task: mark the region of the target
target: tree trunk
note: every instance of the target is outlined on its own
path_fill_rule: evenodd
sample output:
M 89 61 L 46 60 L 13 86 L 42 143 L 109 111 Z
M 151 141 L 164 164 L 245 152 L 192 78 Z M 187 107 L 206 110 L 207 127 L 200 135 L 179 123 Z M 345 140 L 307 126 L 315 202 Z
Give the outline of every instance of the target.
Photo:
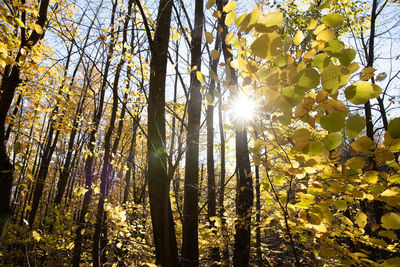
M 198 266 L 198 259 L 199 255 L 198 246 L 198 190 L 199 168 L 199 138 L 202 96 L 200 90 L 201 84 L 196 77 L 196 71 L 191 72 L 190 95 L 188 107 L 188 124 L 186 160 L 185 169 L 184 194 L 183 223 L 182 265 L 183 266 Z M 202 33 L 204 16 L 203 11 L 203 0 L 195 0 L 195 21 L 194 28 L 192 32 L 191 55 L 191 68 L 197 67 L 197 71 L 201 70 L 201 54 Z
M 151 44 L 150 82 L 148 101 L 148 133 L 147 150 L 148 170 L 147 175 L 148 180 L 150 208 L 154 239 L 156 258 L 156 263 L 164 267 L 177 266 L 177 249 L 173 223 L 169 216 L 172 216 L 169 198 L 169 178 L 167 172 L 166 150 L 165 145 L 166 138 L 165 129 L 165 86 L 168 46 L 170 31 L 170 25 L 172 6 L 172 1 L 166 0 L 160 0 L 157 19 L 156 28 L 153 41 L 149 40 Z M 147 36 L 150 37 L 149 31 Z
M 237 219 L 235 225 L 236 232 L 235 238 L 233 262 L 234 266 L 249 266 L 250 248 L 250 239 L 251 233 L 250 229 L 251 221 L 251 213 L 253 202 L 253 189 L 251 172 L 248 148 L 247 139 L 247 133 L 246 126 L 237 122 L 234 123 L 235 131 L 237 173 L 238 177 L 236 208 Z M 227 32 L 227 28 L 224 22 L 226 13 L 222 13 L 221 22 L 222 28 L 223 28 L 221 42 L 226 65 L 230 70 L 230 81 L 228 82 L 229 86 L 238 88 L 238 79 L 235 70 L 231 68 L 229 63 L 232 57 L 229 47 L 225 44 L 225 39 Z M 219 0 L 217 3 L 218 9 L 222 12 L 223 6 L 223 1 Z

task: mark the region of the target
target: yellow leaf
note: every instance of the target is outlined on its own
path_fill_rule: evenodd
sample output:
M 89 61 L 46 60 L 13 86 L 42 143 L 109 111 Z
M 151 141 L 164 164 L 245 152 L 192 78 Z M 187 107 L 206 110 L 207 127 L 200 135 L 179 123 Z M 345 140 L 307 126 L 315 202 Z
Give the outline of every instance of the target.
M 304 39 L 304 35 L 302 31 L 297 31 L 293 41 L 296 46 L 300 44 L 303 40 Z
M 196 71 L 196 76 L 199 81 L 203 83 L 205 82 L 205 80 L 204 76 L 200 71 Z
M 213 41 L 213 37 L 212 33 L 208 32 L 205 32 L 205 38 L 207 42 L 207 43 L 211 44 Z
M 373 148 L 374 144 L 372 140 L 368 137 L 366 136 L 362 136 L 352 143 L 351 146 L 354 150 L 362 152 L 363 151 L 368 150 L 372 148 Z
M 321 32 L 317 35 L 316 39 L 319 40 L 323 41 L 328 42 L 334 39 L 335 39 L 336 35 L 335 36 L 335 31 L 334 31 L 330 29 L 327 29 Z
M 237 5 L 236 1 L 231 1 L 229 2 L 224 6 L 223 11 L 227 13 L 233 11 L 237 6 Z
M 231 31 L 230 33 L 228 33 L 225 37 L 225 44 L 228 45 L 232 44 L 233 40 L 234 42 L 235 36 Z
M 235 21 L 237 16 L 235 12 L 232 12 L 228 13 L 225 19 L 225 23 L 227 27 L 228 26 L 232 25 Z
M 381 220 L 382 226 L 383 227 L 387 229 L 400 230 L 400 215 L 397 213 L 391 212 L 382 216 Z
M 43 35 L 43 30 L 41 26 L 37 24 L 33 24 L 34 29 L 39 35 Z
M 335 204 L 336 208 L 339 210 L 347 210 L 347 202 L 344 200 L 336 200 L 334 204 Z
M 318 23 L 318 20 L 314 19 L 312 19 L 306 29 L 308 30 L 312 30 L 316 28 Z
M 367 222 L 367 215 L 361 211 L 358 211 L 355 219 L 355 223 L 361 228 L 364 228 L 366 226 Z
M 32 235 L 34 239 L 38 242 L 40 241 L 41 237 L 39 233 L 34 230 L 33 232 L 32 230 Z

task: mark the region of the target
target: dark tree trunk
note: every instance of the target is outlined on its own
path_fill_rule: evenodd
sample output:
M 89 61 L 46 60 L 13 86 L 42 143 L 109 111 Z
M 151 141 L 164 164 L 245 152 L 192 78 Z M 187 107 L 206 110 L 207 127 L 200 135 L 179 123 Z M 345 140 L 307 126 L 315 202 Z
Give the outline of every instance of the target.
M 148 136 L 147 149 L 148 169 L 147 176 L 148 180 L 150 208 L 154 239 L 156 258 L 156 264 L 166 267 L 177 266 L 178 263 L 176 241 L 173 222 L 171 219 L 172 215 L 169 197 L 169 185 L 170 181 L 167 172 L 167 166 L 165 142 L 166 141 L 165 126 L 165 86 L 168 46 L 170 31 L 170 25 L 172 6 L 172 1 L 166 0 L 160 0 L 156 25 L 156 29 L 153 42 L 151 41 L 150 32 L 148 32 L 149 41 L 151 45 L 150 80 L 150 84 L 148 100 Z
M 238 176 L 236 207 L 237 220 L 235 226 L 236 231 L 235 238 L 233 262 L 234 266 L 249 266 L 250 248 L 250 242 L 251 232 L 250 228 L 251 222 L 251 212 L 253 204 L 253 188 L 250 164 L 247 140 L 247 125 L 236 122 L 234 124 L 235 129 L 236 155 L 237 174 Z M 222 48 L 226 64 L 230 71 L 230 76 L 229 86 L 238 87 L 238 79 L 235 70 L 231 68 L 229 63 L 232 57 L 229 47 L 225 44 L 225 37 L 227 33 L 227 26 L 224 24 L 225 14 L 224 12 L 221 19 L 222 30 Z M 218 9 L 222 12 L 223 5 L 222 0 L 217 1 Z
M 198 190 L 199 168 L 199 138 L 202 96 L 200 90 L 201 84 L 196 77 L 196 71 L 191 72 L 190 93 L 190 97 L 188 107 L 188 124 L 186 160 L 185 169 L 184 194 L 183 223 L 182 265 L 183 266 L 198 266 L 199 251 L 198 250 Z M 203 0 L 195 0 L 195 19 L 194 28 L 192 32 L 191 55 L 191 68 L 196 67 L 199 72 L 201 69 L 201 50 L 203 22 L 204 18 L 203 7 Z

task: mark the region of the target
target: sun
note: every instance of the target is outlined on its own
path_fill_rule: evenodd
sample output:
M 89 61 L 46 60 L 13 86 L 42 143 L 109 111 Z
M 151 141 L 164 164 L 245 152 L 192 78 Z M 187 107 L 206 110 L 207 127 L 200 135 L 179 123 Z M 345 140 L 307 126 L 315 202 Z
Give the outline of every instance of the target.
M 257 105 L 256 101 L 251 97 L 242 94 L 237 96 L 232 100 L 229 110 L 229 112 L 233 120 L 233 121 L 237 122 L 242 123 L 248 122 L 253 120 L 256 113 Z

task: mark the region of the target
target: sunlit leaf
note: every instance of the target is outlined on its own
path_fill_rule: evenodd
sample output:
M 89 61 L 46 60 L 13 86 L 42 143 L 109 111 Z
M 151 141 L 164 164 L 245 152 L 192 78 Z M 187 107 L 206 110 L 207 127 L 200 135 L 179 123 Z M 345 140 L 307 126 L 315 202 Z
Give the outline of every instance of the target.
M 216 0 L 208 0 L 206 4 L 206 8 L 209 9 L 216 3 Z
M 196 71 L 196 76 L 199 81 L 203 83 L 205 82 L 205 80 L 204 76 L 200 71 Z
M 365 162 L 362 158 L 358 157 L 354 157 L 350 159 L 346 163 L 348 167 L 352 169 L 360 169 L 364 168 L 365 164 Z
M 374 144 L 372 140 L 368 137 L 366 136 L 362 136 L 352 143 L 351 142 L 351 146 L 354 150 L 362 152 L 373 148 Z
M 322 18 L 322 22 L 327 25 L 331 27 L 340 27 L 343 23 L 344 19 L 343 16 L 340 15 L 335 13 L 332 13 L 327 15 Z
M 235 8 L 236 10 L 237 5 L 236 1 L 231 1 L 229 2 L 224 6 L 223 11 L 227 13 L 233 11 Z
M 389 212 L 382 216 L 381 220 L 382 226 L 383 227 L 387 229 L 398 230 L 400 230 L 400 214 L 392 212 Z
M 237 14 L 235 12 L 231 12 L 227 14 L 225 18 L 225 22 L 226 26 L 228 26 L 232 25 L 235 21 L 237 17 Z
M 308 90 L 314 88 L 318 86 L 320 81 L 319 80 L 320 75 L 319 74 L 314 68 L 307 68 L 299 72 L 295 78 L 294 82 L 299 86 L 303 88 Z
M 296 46 L 300 44 L 304 39 L 304 35 L 302 31 L 297 31 L 295 36 L 293 40 L 294 45 L 296 45 Z
M 388 126 L 388 131 L 391 137 L 394 138 L 400 138 L 400 117 L 398 118 L 394 118 L 396 119 L 391 120 Z
M 367 222 L 367 215 L 361 211 L 358 211 L 356 215 L 355 222 L 360 228 L 364 228 L 366 226 Z
M 382 91 L 382 89 L 377 85 L 364 81 L 360 81 L 354 83 L 350 86 L 345 89 L 345 95 L 347 99 L 348 100 L 352 103 L 356 105 L 364 104 L 370 99 L 378 97 Z
M 252 43 L 250 47 L 254 54 L 260 58 L 264 58 L 268 60 L 272 59 L 275 56 L 279 54 L 280 49 L 282 46 L 282 40 L 280 35 L 277 32 L 274 32 L 270 33 L 264 34 L 259 37 Z
M 345 117 L 343 113 L 339 112 L 339 113 L 330 114 L 321 116 L 320 121 L 321 126 L 326 130 L 332 132 L 336 132 L 341 130 L 345 125 Z
M 334 205 L 335 203 L 336 208 L 339 210 L 346 210 L 348 206 L 347 207 L 347 202 L 344 200 L 342 200 L 338 199 L 340 200 L 335 200 Z
M 327 135 L 324 140 L 324 144 L 326 149 L 330 151 L 338 147 L 342 142 L 342 135 L 340 134 L 341 133 L 335 132 Z
M 335 32 L 334 31 L 330 29 L 327 29 L 319 33 L 316 37 L 317 40 L 319 40 L 323 41 L 328 42 L 336 38 Z
M 362 131 L 365 127 L 365 119 L 360 116 L 361 115 L 356 114 L 352 116 L 349 116 L 347 120 L 346 121 L 346 134 L 351 138 L 356 138 Z
M 213 37 L 212 33 L 208 32 L 205 32 L 205 38 L 207 42 L 207 43 L 211 44 L 213 41 Z

